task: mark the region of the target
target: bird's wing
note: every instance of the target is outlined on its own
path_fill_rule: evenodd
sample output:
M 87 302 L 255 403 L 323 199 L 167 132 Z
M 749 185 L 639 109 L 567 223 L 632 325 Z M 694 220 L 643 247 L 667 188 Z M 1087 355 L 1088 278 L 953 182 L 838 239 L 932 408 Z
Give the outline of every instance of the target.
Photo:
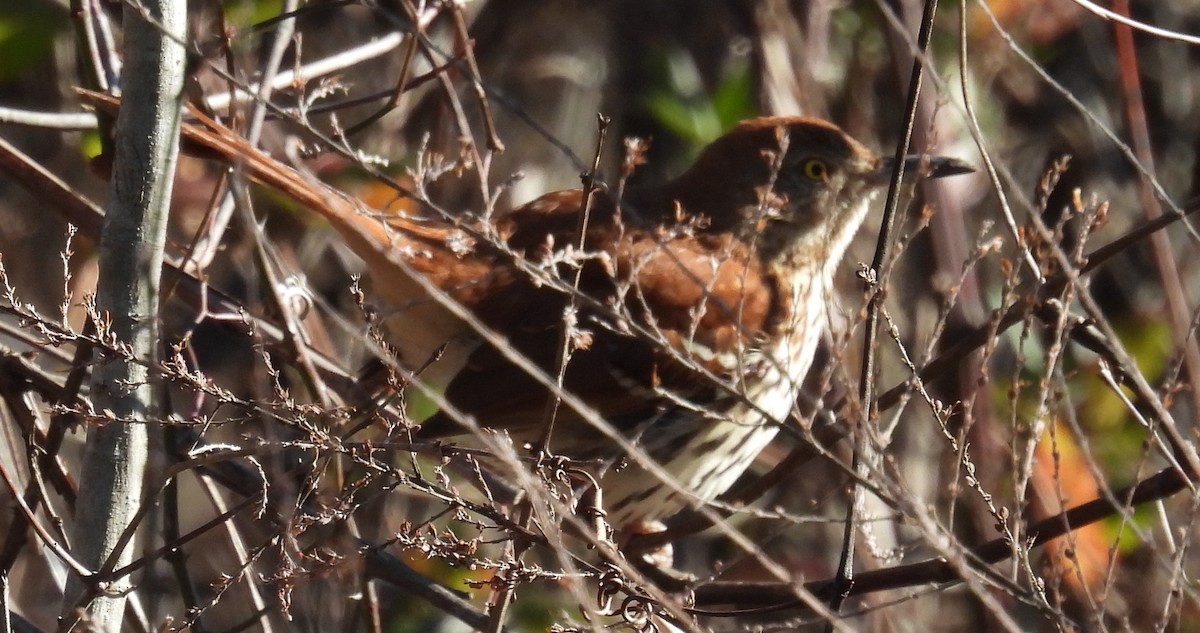
M 739 361 L 772 326 L 779 295 L 773 279 L 736 241 L 662 229 L 619 225 L 609 202 L 596 205 L 587 233 L 579 278 L 581 297 L 574 302 L 577 319 L 572 331 L 573 350 L 563 372 L 563 387 L 609 421 L 631 423 L 654 414 L 671 396 L 703 403 L 723 393 L 706 374 L 730 381 L 740 369 Z M 478 304 L 477 313 L 488 325 L 509 335 L 505 350 L 483 344 L 449 385 L 445 396 L 459 409 L 489 428 L 505 428 L 529 440 L 545 422 L 552 391 L 545 383 L 557 379 L 564 333 L 564 313 L 570 302 L 568 293 L 514 273 L 505 287 Z M 511 248 L 532 263 L 556 262 L 566 245 L 578 242 L 580 191 L 554 193 L 513 212 L 501 226 Z M 422 433 L 445 436 L 462 430 L 442 414 L 429 421 Z M 506 356 L 519 352 L 547 374 L 541 381 L 514 366 Z M 575 268 L 566 263 L 556 268 L 569 289 L 574 280 Z M 560 405 L 558 419 L 578 420 L 580 414 Z

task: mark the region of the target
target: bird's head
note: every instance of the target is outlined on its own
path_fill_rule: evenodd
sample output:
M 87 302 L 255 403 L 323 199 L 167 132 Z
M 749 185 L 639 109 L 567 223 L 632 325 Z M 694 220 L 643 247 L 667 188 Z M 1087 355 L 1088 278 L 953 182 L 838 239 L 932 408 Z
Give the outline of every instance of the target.
M 825 262 L 837 262 L 865 216 L 870 201 L 887 184 L 895 161 L 884 159 L 831 123 L 808 117 L 763 117 L 743 122 L 707 146 L 690 169 L 668 186 L 671 195 L 681 204 L 685 212 L 706 217 L 710 231 L 740 231 L 754 239 L 758 254 L 767 259 L 789 258 L 797 254 Z M 906 169 L 918 169 L 927 177 L 947 176 L 972 171 L 967 165 L 954 159 L 916 155 L 906 158 Z

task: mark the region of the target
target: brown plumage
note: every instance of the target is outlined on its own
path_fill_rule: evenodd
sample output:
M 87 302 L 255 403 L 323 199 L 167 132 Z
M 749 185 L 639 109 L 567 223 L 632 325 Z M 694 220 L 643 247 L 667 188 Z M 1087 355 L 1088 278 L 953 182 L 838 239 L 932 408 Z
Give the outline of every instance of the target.
M 666 517 L 688 505 L 713 499 L 741 476 L 790 412 L 824 324 L 829 278 L 891 166 L 828 122 L 802 117 L 775 117 L 746 121 L 709 145 L 689 170 L 660 188 L 632 193 L 618 202 L 605 191 L 596 192 L 580 253 L 567 248 L 578 243 L 583 191 L 553 192 L 501 216 L 491 227 L 375 215 L 344 194 L 304 178 L 264 156 L 210 122 L 200 136 L 217 136 L 218 151 L 247 163 L 258 178 L 284 190 L 328 218 L 367 265 L 379 295 L 395 308 L 390 319 L 392 338 L 410 364 L 419 365 L 442 343 L 453 343 L 456 351 L 440 362 L 449 372 L 446 400 L 484 426 L 505 429 L 520 440 L 540 437 L 551 392 L 507 360 L 505 352 L 517 351 L 553 377 L 557 372 L 565 308 L 576 305 L 575 348 L 564 374 L 564 387 L 625 435 L 677 481 L 667 486 L 637 466 L 599 476 L 614 525 Z M 550 449 L 567 457 L 615 460 L 621 452 L 570 407 L 559 407 Z M 426 296 L 407 271 L 425 277 L 507 341 L 506 351 L 477 341 L 471 329 Z M 423 424 L 424 435 L 451 435 L 462 431 L 448 415 L 438 414 Z M 930 171 L 934 177 L 967 171 L 960 163 L 933 158 Z M 576 265 L 579 269 L 579 298 L 571 298 Z M 490 244 L 485 235 L 498 235 L 503 244 Z

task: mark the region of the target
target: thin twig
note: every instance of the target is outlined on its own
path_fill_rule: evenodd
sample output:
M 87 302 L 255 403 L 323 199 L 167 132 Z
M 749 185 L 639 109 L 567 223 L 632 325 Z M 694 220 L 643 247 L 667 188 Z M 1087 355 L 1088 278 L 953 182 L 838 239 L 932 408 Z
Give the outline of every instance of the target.
M 871 449 L 871 429 L 879 411 L 875 401 L 876 343 L 880 326 L 880 311 L 884 297 L 884 288 L 872 287 L 864 326 L 863 353 L 859 387 L 859 400 L 863 403 L 862 416 L 855 434 L 855 448 L 852 460 L 852 468 L 860 478 L 865 479 L 874 460 L 868 453 Z M 899 204 L 899 196 L 904 174 L 904 160 L 907 155 L 915 123 L 924 73 L 924 61 L 918 57 L 913 62 L 905 111 L 906 115 L 901 136 L 894 155 L 894 168 L 889 185 L 880 232 L 870 272 L 871 283 L 882 278 L 885 266 L 889 264 L 892 245 L 892 235 Z M 858 485 L 852 484 L 843 539 L 842 553 L 839 560 L 836 587 L 831 598 L 830 609 L 837 612 L 854 584 L 854 551 L 859 509 L 865 501 L 865 491 Z M 917 41 L 917 50 L 924 54 L 928 49 L 937 7 L 937 0 L 926 0 Z

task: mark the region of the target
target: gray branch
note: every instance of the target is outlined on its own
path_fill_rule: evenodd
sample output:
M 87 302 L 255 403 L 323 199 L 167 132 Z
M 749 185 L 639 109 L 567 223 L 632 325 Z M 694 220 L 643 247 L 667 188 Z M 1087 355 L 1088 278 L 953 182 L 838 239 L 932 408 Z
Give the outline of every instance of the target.
M 129 345 L 128 357 L 102 359 L 93 373 L 92 400 L 98 412 L 111 412 L 113 421 L 88 431 L 73 537 L 76 559 L 93 570 L 106 572 L 131 560 L 133 550 L 124 536 L 141 499 L 148 450 L 146 420 L 155 415 L 150 369 L 156 365 L 158 295 L 169 203 L 178 150 L 181 97 L 184 81 L 186 0 L 146 0 L 141 6 L 125 4 L 123 17 L 125 39 L 122 104 L 117 121 L 113 174 L 101 242 L 100 269 L 96 300 L 99 331 Z M 63 608 L 69 622 L 75 619 L 75 607 L 83 607 L 90 625 L 104 631 L 120 631 L 129 579 L 106 580 L 103 573 L 96 577 L 71 579 Z

